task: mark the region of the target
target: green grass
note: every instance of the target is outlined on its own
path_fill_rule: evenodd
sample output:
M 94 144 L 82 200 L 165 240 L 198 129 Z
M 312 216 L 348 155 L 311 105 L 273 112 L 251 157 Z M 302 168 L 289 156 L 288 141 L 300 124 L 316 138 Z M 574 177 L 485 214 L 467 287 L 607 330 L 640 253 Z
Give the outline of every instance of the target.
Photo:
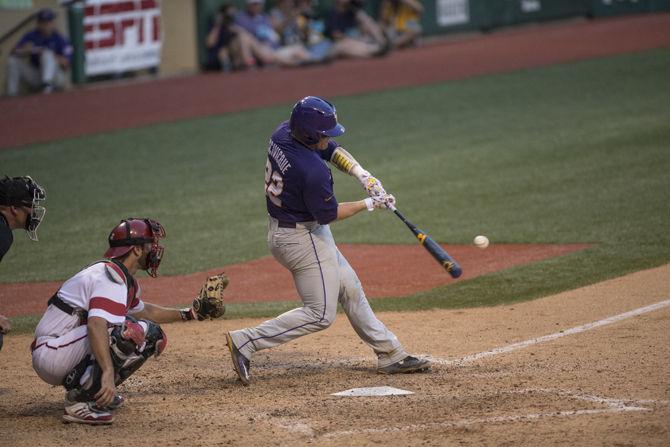
M 593 248 L 566 256 L 515 268 L 425 292 L 408 299 L 373 300 L 375 309 L 397 310 L 491 305 L 530 299 L 669 262 L 670 251 L 670 50 L 665 49 L 572 64 L 336 99 L 340 119 L 348 133 L 337 141 L 347 148 L 397 196 L 400 209 L 442 243 L 469 243 L 475 234 L 486 234 L 495 243 L 597 243 Z M 267 138 L 277 122 L 288 117 L 289 104 L 278 107 L 65 140 L 0 152 L 1 171 L 13 175 L 29 173 L 46 186 L 48 212 L 37 245 L 16 233 L 16 243 L 1 264 L 0 282 L 64 279 L 104 252 L 108 232 L 122 217 L 141 214 L 157 218 L 167 227 L 167 254 L 160 271 L 167 276 L 188 273 L 265 256 L 265 214 L 262 182 Z M 415 243 L 401 222 L 379 211 L 333 224 L 333 231 L 339 243 Z M 230 305 L 232 316 L 268 316 L 293 304 Z M 362 198 L 360 185 L 338 172 L 334 175 L 339 201 Z

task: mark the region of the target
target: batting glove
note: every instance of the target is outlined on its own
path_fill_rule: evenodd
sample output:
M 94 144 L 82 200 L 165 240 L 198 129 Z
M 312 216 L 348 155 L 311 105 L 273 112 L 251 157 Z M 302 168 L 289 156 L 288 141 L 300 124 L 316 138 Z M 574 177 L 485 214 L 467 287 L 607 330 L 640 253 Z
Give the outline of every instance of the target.
M 363 184 L 363 185 L 369 197 L 382 199 L 387 194 L 381 182 L 373 176 L 368 176 Z
M 365 201 L 367 207 L 369 211 L 373 211 L 375 209 L 387 209 L 392 206 L 395 206 L 396 202 L 394 196 L 389 194 L 384 194 L 386 195 L 380 196 L 368 197 Z

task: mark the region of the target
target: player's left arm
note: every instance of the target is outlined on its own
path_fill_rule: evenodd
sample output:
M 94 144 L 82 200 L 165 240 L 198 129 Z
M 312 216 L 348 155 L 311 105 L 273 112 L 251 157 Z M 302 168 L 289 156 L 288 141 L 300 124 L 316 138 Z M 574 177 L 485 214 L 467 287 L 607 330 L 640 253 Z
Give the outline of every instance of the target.
M 370 197 L 376 198 L 380 199 L 388 195 L 385 190 L 381 182 L 367 171 L 362 166 L 351 154 L 342 147 L 338 146 L 333 151 L 329 161 L 339 170 L 358 179 L 359 181 Z

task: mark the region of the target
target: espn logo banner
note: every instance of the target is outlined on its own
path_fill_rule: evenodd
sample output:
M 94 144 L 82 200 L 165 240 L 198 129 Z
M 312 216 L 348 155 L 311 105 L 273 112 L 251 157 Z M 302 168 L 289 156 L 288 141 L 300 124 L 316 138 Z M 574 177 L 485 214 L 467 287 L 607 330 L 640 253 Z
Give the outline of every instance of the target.
M 85 4 L 84 17 L 85 74 L 91 76 L 119 73 L 157 67 L 160 63 L 161 41 L 160 18 L 160 0 L 87 0 Z

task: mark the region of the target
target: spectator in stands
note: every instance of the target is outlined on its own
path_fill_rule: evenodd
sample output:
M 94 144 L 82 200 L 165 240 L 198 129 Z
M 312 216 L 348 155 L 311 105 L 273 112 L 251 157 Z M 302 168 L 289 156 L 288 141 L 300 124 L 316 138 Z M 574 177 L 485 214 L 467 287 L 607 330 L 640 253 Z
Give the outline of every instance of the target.
M 420 0 L 381 0 L 379 17 L 386 34 L 391 41 L 393 48 L 402 48 L 416 45 L 418 38 L 422 31 L 420 22 L 423 11 L 423 7 Z
M 334 0 L 334 6 L 326 20 L 326 35 L 336 42 L 335 53 L 341 57 L 358 57 L 385 56 L 391 48 L 389 40 L 385 35 L 382 27 L 364 11 L 364 0 Z
M 246 0 L 247 6 L 245 10 L 240 12 L 236 15 L 235 23 L 240 31 L 238 34 L 242 53 L 245 60 L 255 59 L 262 64 L 289 66 L 297 66 L 311 62 L 311 56 L 304 46 L 300 44 L 293 44 L 282 46 L 280 36 L 273 27 L 269 17 L 264 12 L 264 0 Z
M 281 41 L 284 46 L 301 45 L 310 53 L 310 63 L 322 63 L 331 61 L 331 50 L 333 46 L 332 42 L 323 35 L 324 27 L 323 21 L 318 19 L 312 8 L 312 0 L 278 0 L 277 5 L 270 12 L 270 20 L 275 30 L 281 36 Z
M 226 3 L 220 8 L 216 14 L 208 32 L 205 42 L 207 50 L 207 63 L 205 68 L 209 70 L 217 70 L 231 71 L 244 65 L 241 56 L 239 45 L 238 33 L 236 29 L 235 20 L 237 9 L 233 4 Z
M 282 45 L 286 45 L 301 44 L 300 32 L 298 26 L 297 19 L 300 13 L 294 0 L 277 0 L 275 7 L 270 10 L 269 15 L 270 22 L 273 28 L 278 34 L 281 41 Z
M 274 29 L 268 16 L 264 11 L 264 0 L 246 0 L 246 9 L 239 12 L 236 16 L 236 24 L 240 27 L 244 29 L 253 36 L 260 42 L 272 48 L 276 48 L 280 46 L 280 37 Z
M 41 9 L 37 15 L 37 27 L 23 36 L 12 51 L 8 59 L 7 88 L 8 95 L 13 96 L 18 95 L 22 83 L 26 84 L 33 89 L 39 89 L 47 95 L 57 89 L 64 89 L 67 84 L 67 76 L 72 52 L 72 48 L 68 40 L 55 29 L 55 13 L 50 9 Z
M 333 8 L 329 13 L 326 19 L 326 36 L 333 40 L 335 44 L 333 51 L 337 56 L 362 58 L 385 55 L 390 50 L 390 43 L 384 34 L 381 26 L 363 10 L 363 0 L 335 0 Z

